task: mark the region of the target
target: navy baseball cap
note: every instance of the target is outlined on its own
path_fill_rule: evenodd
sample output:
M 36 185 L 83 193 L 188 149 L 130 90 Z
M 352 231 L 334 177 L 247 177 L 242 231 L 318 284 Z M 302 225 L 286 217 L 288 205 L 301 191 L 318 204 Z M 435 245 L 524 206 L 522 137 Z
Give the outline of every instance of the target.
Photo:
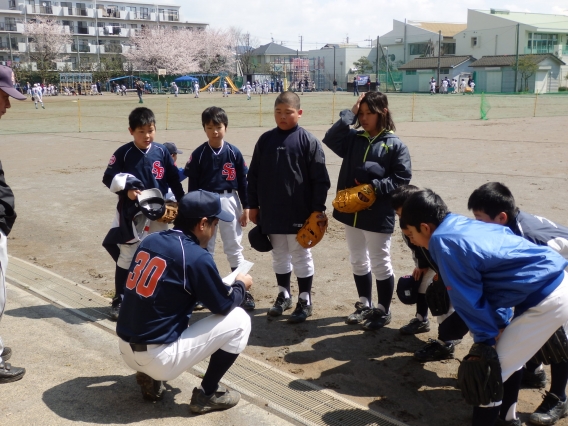
M 172 142 L 165 142 L 163 145 L 167 148 L 170 154 L 171 155 L 178 154 L 182 154 L 183 152 L 177 149 L 177 146 Z
M 14 88 L 15 83 L 15 79 L 14 74 L 12 68 L 0 64 L 0 89 L 10 96 L 18 100 L 25 100 L 27 97 Z
M 219 194 L 201 190 L 192 191 L 183 196 L 181 200 L 178 203 L 178 214 L 185 218 L 192 218 L 215 217 L 226 222 L 232 222 L 234 219 L 234 215 L 226 211 L 222 210 Z

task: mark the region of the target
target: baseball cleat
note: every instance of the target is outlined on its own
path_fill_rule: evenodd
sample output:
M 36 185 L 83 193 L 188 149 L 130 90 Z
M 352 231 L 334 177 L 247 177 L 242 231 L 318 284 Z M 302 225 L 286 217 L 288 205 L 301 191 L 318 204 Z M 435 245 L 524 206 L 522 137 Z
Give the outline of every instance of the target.
M 500 418 L 498 418 L 495 423 L 495 426 L 522 426 L 522 423 L 520 419 L 504 420 Z
M 252 295 L 249 291 L 246 291 L 243 300 L 241 304 L 241 307 L 246 311 L 251 311 L 255 309 L 255 301 Z
M 141 388 L 142 395 L 145 400 L 152 401 L 158 401 L 162 399 L 165 388 L 162 381 L 157 381 L 152 378 L 144 373 L 140 372 L 136 372 L 136 380 L 138 384 Z
M 554 425 L 559 420 L 567 416 L 568 414 L 568 401 L 561 401 L 555 394 L 545 391 L 545 395 L 543 395 L 543 401 L 533 414 L 532 413 L 529 419 L 529 423 L 537 425 Z
M 200 302 L 198 301 L 194 307 L 193 311 L 197 311 L 205 309 L 204 305 Z
M 8 361 L 11 357 L 12 351 L 10 347 L 4 347 L 2 352 L 0 355 L 1 359 L 0 363 L 2 361 Z
M 424 321 L 420 321 L 419 319 L 415 317 L 406 325 L 400 328 L 400 333 L 404 335 L 413 335 L 428 332 L 430 331 L 430 323 L 428 319 Z
M 0 383 L 8 383 L 16 381 L 22 379 L 24 375 L 26 370 L 23 368 L 16 367 L 12 367 L 10 363 L 7 363 L 3 361 L 0 361 Z
M 305 321 L 308 317 L 312 316 L 313 309 L 312 305 L 308 305 L 307 301 L 299 297 L 296 307 L 294 311 L 289 318 L 287 322 L 294 323 L 300 323 Z
M 391 313 L 386 314 L 382 309 L 378 308 L 373 308 L 371 313 L 361 327 L 365 330 L 370 331 L 378 330 L 389 324 L 391 321 Z
M 536 372 L 532 372 L 523 367 L 523 372 L 522 383 L 525 387 L 534 388 L 538 389 L 546 387 L 547 379 L 546 372 L 542 369 Z
M 273 306 L 267 311 L 268 315 L 273 316 L 278 316 L 282 315 L 284 311 L 291 308 L 292 304 L 292 299 L 284 297 L 284 292 L 279 293 Z
M 348 316 L 346 322 L 348 324 L 358 324 L 366 320 L 372 313 L 372 308 L 368 306 L 361 302 L 356 302 L 355 305 L 356 311 Z
M 454 356 L 455 348 L 455 344 L 451 342 L 446 343 L 439 340 L 433 339 L 429 339 L 427 344 L 423 347 L 414 353 L 414 358 L 419 361 L 422 362 L 438 361 L 448 359 L 452 359 Z
M 110 319 L 113 321 L 118 321 L 119 313 L 121 305 L 120 302 L 119 304 L 115 306 L 111 306 L 110 315 Z
M 204 391 L 194 387 L 189 407 L 192 413 L 197 414 L 202 414 L 216 410 L 223 410 L 231 408 L 237 405 L 240 399 L 240 393 L 236 391 L 227 389 L 219 384 L 217 391 L 209 396 L 205 395 Z

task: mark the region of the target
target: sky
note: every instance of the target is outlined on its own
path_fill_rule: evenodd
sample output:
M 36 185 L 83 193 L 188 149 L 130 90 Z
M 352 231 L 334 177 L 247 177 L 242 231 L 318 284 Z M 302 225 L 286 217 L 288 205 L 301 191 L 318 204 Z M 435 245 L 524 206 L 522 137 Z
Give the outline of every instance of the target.
M 254 0 L 242 3 L 225 0 L 216 0 L 212 3 L 183 0 L 167 0 L 164 2 L 181 5 L 180 18 L 184 21 L 208 23 L 211 28 L 226 29 L 233 27 L 240 28 L 244 33 L 248 32 L 262 45 L 273 41 L 291 48 L 307 50 L 320 48 L 327 43 L 345 43 L 349 38 L 349 43 L 355 43 L 362 47 L 370 45 L 369 39 L 373 39 L 392 30 L 392 19 L 401 20 L 467 23 L 467 8 L 487 10 L 493 8 L 524 12 L 568 15 L 568 2 L 559 0 L 535 1 L 520 0 L 513 3 L 509 0 L 499 1 L 457 2 L 437 0 L 400 0 L 396 1 L 342 0 L 288 0 L 277 2 Z M 301 46 L 300 37 L 304 40 Z

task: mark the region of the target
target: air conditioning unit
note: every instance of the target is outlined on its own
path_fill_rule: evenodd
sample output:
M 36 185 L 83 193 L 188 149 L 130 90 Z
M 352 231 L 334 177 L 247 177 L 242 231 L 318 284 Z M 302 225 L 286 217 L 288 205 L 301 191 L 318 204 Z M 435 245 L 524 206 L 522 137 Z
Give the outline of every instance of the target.
M 395 41 L 395 43 L 401 43 L 403 42 L 403 38 L 396 38 Z
M 480 42 L 479 37 L 471 37 L 471 46 L 473 47 L 478 47 Z
M 563 45 L 554 45 L 554 49 L 553 51 L 555 56 L 559 57 L 559 59 L 562 55 L 563 49 Z

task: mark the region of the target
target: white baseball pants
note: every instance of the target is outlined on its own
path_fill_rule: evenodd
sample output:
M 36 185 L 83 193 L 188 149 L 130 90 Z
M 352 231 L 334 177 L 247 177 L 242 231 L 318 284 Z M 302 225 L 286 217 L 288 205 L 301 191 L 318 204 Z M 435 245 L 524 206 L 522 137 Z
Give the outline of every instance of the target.
M 207 249 L 214 256 L 216 242 L 217 228 L 219 230 L 223 244 L 223 249 L 231 268 L 236 268 L 244 261 L 242 241 L 242 228 L 240 224 L 240 218 L 242 214 L 242 207 L 235 192 L 226 192 L 220 195 L 221 206 L 223 210 L 227 211 L 233 214 L 236 218 L 231 222 L 219 221 L 213 235 L 208 244 Z
M 124 361 L 131 369 L 144 373 L 158 381 L 166 381 L 174 379 L 190 368 L 207 358 L 219 349 L 232 354 L 239 354 L 246 348 L 251 329 L 251 321 L 249 315 L 241 308 L 236 307 L 227 316 L 217 315 L 211 315 L 189 326 L 182 334 L 178 340 L 170 344 L 156 345 L 148 345 L 148 350 L 144 352 L 133 352 L 129 343 L 119 338 L 119 350 Z
M 294 270 L 295 275 L 299 278 L 305 278 L 314 275 L 314 263 L 310 249 L 303 248 L 296 240 L 296 234 L 270 234 L 269 237 L 274 250 L 271 251 L 273 260 L 273 269 L 276 274 L 286 274 Z
M 136 251 L 139 246 L 141 241 L 131 244 L 118 244 L 120 250 L 120 254 L 117 262 L 117 266 L 124 269 L 129 269 L 133 258 Z M 148 233 L 149 234 L 166 230 L 168 229 L 168 224 L 160 222 L 154 221 L 150 221 L 150 225 Z
M 345 226 L 345 233 L 349 251 L 352 270 L 355 275 L 365 275 L 372 270 L 377 280 L 384 280 L 393 275 L 393 271 L 390 254 L 391 234 L 366 231 L 346 225 Z
M 5 234 L 0 230 L 0 319 L 1 319 L 5 308 L 6 302 L 6 293 L 5 276 L 7 268 L 8 263 L 7 246 L 7 238 Z M 4 348 L 2 340 L 0 336 L 0 354 Z

